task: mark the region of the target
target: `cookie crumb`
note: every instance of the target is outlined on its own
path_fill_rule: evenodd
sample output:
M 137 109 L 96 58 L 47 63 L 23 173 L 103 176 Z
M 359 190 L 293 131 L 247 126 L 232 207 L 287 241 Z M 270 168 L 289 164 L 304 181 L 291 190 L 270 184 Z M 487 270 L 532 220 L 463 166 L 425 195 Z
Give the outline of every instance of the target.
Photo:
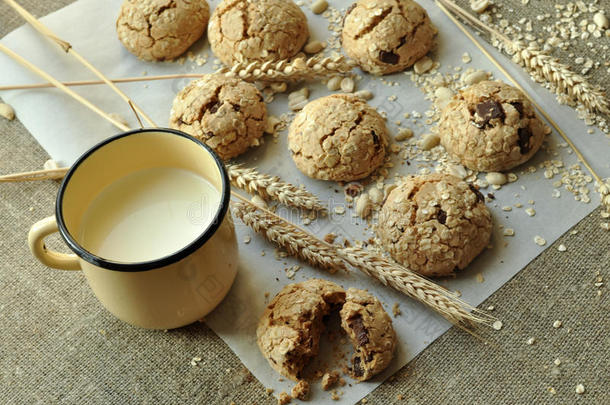
M 281 392 L 278 397 L 277 400 L 278 405 L 285 405 L 290 403 L 292 399 L 292 397 L 285 392 Z
M 339 376 L 338 372 L 334 371 L 333 371 L 329 373 L 328 372 L 323 375 L 321 383 L 321 386 L 323 390 L 327 391 L 334 385 L 335 385 L 339 378 Z
M 401 315 L 401 311 L 399 307 L 399 303 L 394 303 L 392 309 L 392 310 L 394 317 Z
M 309 397 L 310 387 L 308 382 L 304 380 L 301 380 L 292 388 L 291 393 L 292 398 L 296 399 L 305 400 Z
M 336 234 L 331 232 L 331 233 L 326 234 L 324 237 L 324 239 L 326 242 L 331 244 L 334 243 L 334 242 L 337 237 L 337 235 Z
M 272 388 L 266 388 L 266 390 L 265 391 L 267 395 L 269 395 L 273 393 L 274 391 L 274 389 Z
M 396 398 L 398 399 L 396 400 L 403 400 L 404 398 L 405 397 L 401 394 L 398 394 Z

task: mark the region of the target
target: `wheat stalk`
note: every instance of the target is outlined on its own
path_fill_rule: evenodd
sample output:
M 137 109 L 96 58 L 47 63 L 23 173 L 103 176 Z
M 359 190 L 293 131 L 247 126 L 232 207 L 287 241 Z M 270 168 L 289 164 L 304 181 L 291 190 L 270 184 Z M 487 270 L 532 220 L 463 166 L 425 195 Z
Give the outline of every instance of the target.
M 290 226 L 286 221 L 281 221 L 274 217 L 263 212 L 259 212 L 253 205 L 249 205 L 244 202 L 239 203 L 233 203 L 233 214 L 256 232 L 261 234 L 268 240 L 273 242 L 286 250 L 290 255 L 298 257 L 315 267 L 321 268 L 329 271 L 330 273 L 334 273 L 338 270 L 346 270 L 345 264 L 335 253 L 334 249 L 330 248 L 319 240 Z
M 562 63 L 556 58 L 533 46 L 527 46 L 521 41 L 511 39 L 492 27 L 476 18 L 453 2 L 448 0 L 437 0 L 437 2 L 445 6 L 461 17 L 476 28 L 482 30 L 498 40 L 504 47 L 496 45 L 500 50 L 506 51 L 512 57 L 513 61 L 524 67 L 533 79 L 539 83 L 548 84 L 551 90 L 557 95 L 560 103 L 572 106 L 580 103 L 591 113 L 596 113 L 610 114 L 610 104 L 604 91 L 598 86 L 593 85 L 583 76 L 572 71 L 568 65 Z
M 239 62 L 230 67 L 224 67 L 215 72 L 230 77 L 238 77 L 246 81 L 294 81 L 309 80 L 327 77 L 334 75 L 348 73 L 356 64 L 352 61 L 347 59 L 341 54 L 330 56 L 314 56 L 307 59 L 299 57 L 291 61 L 287 60 L 259 62 L 261 61 L 245 62 Z
M 475 309 L 457 298 L 455 294 L 405 268 L 371 252 L 361 248 L 353 247 L 346 248 L 333 245 L 320 239 L 303 229 L 271 212 L 253 204 L 234 192 L 233 195 L 245 203 L 233 203 L 235 215 L 254 230 L 262 235 L 268 240 L 287 250 L 289 254 L 299 257 L 316 267 L 328 269 L 331 262 L 339 268 L 345 268 L 347 264 L 391 287 L 424 304 L 441 315 L 453 324 L 464 327 L 471 327 L 477 323 L 490 325 L 493 318 L 481 311 Z
M 391 287 L 411 297 L 433 309 L 455 325 L 470 326 L 477 323 L 489 324 L 493 318 L 477 310 L 466 303 L 458 299 L 456 295 L 448 290 L 385 258 L 374 253 L 358 247 L 338 248 L 337 253 L 348 263 L 369 276 L 378 280 L 383 284 Z
M 233 185 L 251 194 L 256 194 L 265 199 L 269 198 L 277 201 L 285 205 L 311 210 L 324 212 L 325 210 L 318 197 L 310 193 L 302 187 L 298 187 L 290 183 L 283 181 L 277 176 L 273 176 L 261 173 L 252 168 L 245 168 L 239 165 L 229 164 L 226 165 L 230 180 Z

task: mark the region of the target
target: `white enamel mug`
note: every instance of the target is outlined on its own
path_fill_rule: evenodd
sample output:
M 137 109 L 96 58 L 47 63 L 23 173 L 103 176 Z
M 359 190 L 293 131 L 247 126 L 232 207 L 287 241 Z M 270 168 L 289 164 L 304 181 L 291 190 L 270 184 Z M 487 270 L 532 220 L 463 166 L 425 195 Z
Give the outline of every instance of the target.
M 82 270 L 92 290 L 102 304 L 119 319 L 136 326 L 154 329 L 168 329 L 183 326 L 202 318 L 218 305 L 229 291 L 236 275 L 238 259 L 237 241 L 229 208 L 230 184 L 223 163 L 208 146 L 196 139 L 179 131 L 168 129 L 141 129 L 124 133 L 105 140 L 82 155 L 69 170 L 60 187 L 56 202 L 55 216 L 44 219 L 33 225 L 28 238 L 30 249 L 38 260 L 49 267 L 67 270 Z M 188 170 L 204 178 L 218 189 L 221 197 L 213 220 L 195 240 L 174 253 L 158 259 L 144 262 L 117 262 L 97 256 L 79 244 L 77 236 L 86 210 L 98 194 L 107 186 L 133 172 L 156 167 L 168 167 Z M 47 249 L 43 238 L 58 231 L 74 254 L 64 254 Z

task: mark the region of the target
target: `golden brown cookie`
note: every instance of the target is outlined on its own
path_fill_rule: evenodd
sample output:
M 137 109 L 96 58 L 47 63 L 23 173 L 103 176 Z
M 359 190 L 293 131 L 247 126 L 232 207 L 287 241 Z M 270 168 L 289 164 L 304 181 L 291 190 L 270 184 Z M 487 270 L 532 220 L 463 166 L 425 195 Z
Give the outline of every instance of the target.
M 454 176 L 443 174 L 432 174 L 419 176 L 409 176 L 389 194 L 381 210 L 376 231 L 384 247 L 396 261 L 423 275 L 430 276 L 445 276 L 464 268 L 487 246 L 491 235 L 492 224 L 491 215 L 485 204 L 483 195 L 473 186 Z
M 174 100 L 170 115 L 169 124 L 171 128 L 178 129 L 202 140 L 209 146 L 223 159 L 227 159 L 237 156 L 246 151 L 249 147 L 259 145 L 266 123 L 266 107 L 261 95 L 255 86 L 240 79 L 226 77 L 220 74 L 208 74 L 192 82 L 179 92 Z
M 202 36 L 205 31 L 209 17 L 209 7 L 206 0 L 125 0 L 121 7 L 119 16 L 116 23 L 117 32 L 119 39 L 129 51 L 144 60 L 153 61 L 171 60 L 182 54 L 197 40 Z
M 546 134 L 550 133 L 550 129 L 538 118 L 532 104 L 521 91 L 500 81 L 482 81 L 459 92 L 444 109 L 439 124 L 439 132 L 442 144 L 450 155 L 458 159 L 465 166 L 471 169 L 481 171 L 506 171 L 528 161 L 539 149 Z
M 309 35 L 306 16 L 292 0 L 223 0 L 213 12 L 208 29 L 208 37 L 213 53 L 226 65 L 231 65 L 237 62 L 248 61 L 269 61 L 289 58 L 298 53 L 305 43 Z
M 306 175 L 320 180 L 351 181 L 367 177 L 383 163 L 388 142 L 388 135 L 384 120 L 375 109 L 358 97 L 342 94 L 334 94 L 311 101 L 295 117 L 290 127 L 288 137 L 289 148 L 296 166 Z
M 359 0 L 347 9 L 344 19 L 342 34 L 342 45 L 347 54 L 357 62 L 364 71 L 379 75 L 401 71 L 411 66 L 419 59 L 426 55 L 433 45 L 433 41 L 437 31 L 431 22 L 425 10 L 417 2 L 410 0 Z
M 283 288 L 268 305 L 259 322 L 257 330 L 257 342 L 261 352 L 273 368 L 282 375 L 295 381 L 299 380 L 301 370 L 309 360 L 318 353 L 320 335 L 324 327 L 322 318 L 331 311 L 332 307 L 342 305 L 345 299 L 345 291 L 335 283 L 320 279 L 312 279 L 301 283 L 290 284 Z
M 351 288 L 347 290 L 345 302 L 340 312 L 341 322 L 342 327 L 347 333 L 354 347 L 355 352 L 352 358 L 352 364 L 351 373 L 354 378 L 360 381 L 368 380 L 385 369 L 392 359 L 397 340 L 395 332 L 392 325 L 392 321 L 377 298 L 364 290 Z

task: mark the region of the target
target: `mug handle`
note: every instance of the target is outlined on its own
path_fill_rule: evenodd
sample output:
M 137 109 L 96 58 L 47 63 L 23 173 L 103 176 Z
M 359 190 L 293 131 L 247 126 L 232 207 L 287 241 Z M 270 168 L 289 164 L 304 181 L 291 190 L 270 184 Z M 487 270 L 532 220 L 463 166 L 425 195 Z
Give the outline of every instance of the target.
M 60 253 L 47 248 L 44 243 L 44 238 L 53 233 L 57 232 L 58 228 L 55 216 L 50 216 L 35 223 L 31 228 L 28 235 L 28 243 L 31 251 L 36 258 L 43 264 L 52 268 L 64 270 L 82 270 L 77 255 Z

